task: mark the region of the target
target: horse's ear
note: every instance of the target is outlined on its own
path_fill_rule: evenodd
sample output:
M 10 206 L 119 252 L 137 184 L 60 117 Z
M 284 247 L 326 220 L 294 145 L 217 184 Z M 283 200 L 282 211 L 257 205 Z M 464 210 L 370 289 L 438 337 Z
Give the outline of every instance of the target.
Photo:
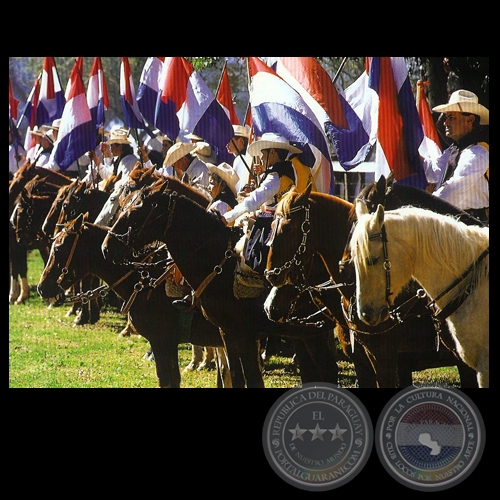
M 384 212 L 385 214 L 384 206 L 380 204 L 379 204 L 376 211 L 375 216 L 374 218 L 377 223 L 379 227 L 381 227 L 384 221 Z
M 377 192 L 380 193 L 385 193 L 387 185 L 387 181 L 384 175 L 382 174 L 377 182 Z
M 358 218 L 362 215 L 369 213 L 369 211 L 366 203 L 363 199 L 357 198 L 356 197 L 355 203 L 356 217 Z

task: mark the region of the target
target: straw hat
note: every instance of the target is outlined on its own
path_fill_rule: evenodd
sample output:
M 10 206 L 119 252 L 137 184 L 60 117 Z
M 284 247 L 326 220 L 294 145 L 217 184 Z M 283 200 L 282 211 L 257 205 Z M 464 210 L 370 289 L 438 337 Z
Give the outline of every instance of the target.
M 32 135 L 37 135 L 35 136 L 43 137 L 43 132 L 39 127 L 35 125 L 32 131 L 31 132 Z
M 207 163 L 207 167 L 210 173 L 217 174 L 227 185 L 231 190 L 235 196 L 237 196 L 236 185 L 239 180 L 239 177 L 235 170 L 226 162 L 223 162 L 218 165 Z
M 450 112 L 471 113 L 479 116 L 481 125 L 489 125 L 489 110 L 485 107 L 479 104 L 477 95 L 467 90 L 459 90 L 452 93 L 447 104 L 434 107 L 432 111 L 443 113 Z
M 262 150 L 274 148 L 275 149 L 285 149 L 291 153 L 301 153 L 302 151 L 295 147 L 290 144 L 289 140 L 284 137 L 274 133 L 264 133 L 260 139 L 250 144 L 247 151 L 251 156 L 256 156 L 260 154 Z
M 116 128 L 111 130 L 109 138 L 107 141 L 107 144 L 131 144 L 131 142 L 128 137 L 129 133 L 128 129 L 120 128 Z
M 250 133 L 251 129 L 248 125 L 241 126 L 243 125 L 233 125 L 234 135 L 234 136 L 239 137 L 244 137 L 248 138 L 250 137 Z
M 172 165 L 185 156 L 190 153 L 196 148 L 196 144 L 190 143 L 178 142 L 173 145 L 168 151 L 163 162 L 163 166 L 167 167 Z

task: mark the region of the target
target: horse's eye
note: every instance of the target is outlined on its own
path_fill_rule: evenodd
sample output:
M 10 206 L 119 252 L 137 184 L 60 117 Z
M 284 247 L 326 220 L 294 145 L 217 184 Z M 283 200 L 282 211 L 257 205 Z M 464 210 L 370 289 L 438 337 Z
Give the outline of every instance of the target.
M 280 225 L 280 232 L 284 233 L 284 234 L 288 233 L 293 229 L 293 225 L 292 225 L 290 220 L 284 219 Z
M 370 257 L 366 259 L 366 265 L 369 266 L 373 266 L 377 264 L 379 260 L 379 258 Z

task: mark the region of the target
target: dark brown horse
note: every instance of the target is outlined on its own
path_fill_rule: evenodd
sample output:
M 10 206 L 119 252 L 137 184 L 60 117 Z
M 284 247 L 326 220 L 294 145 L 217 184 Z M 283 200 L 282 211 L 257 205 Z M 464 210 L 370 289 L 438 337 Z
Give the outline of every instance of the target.
M 237 299 L 233 289 L 237 256 L 234 252 L 235 245 L 241 236 L 240 229 L 227 227 L 221 220 L 220 214 L 208 211 L 190 198 L 180 195 L 172 184 L 168 190 L 143 190 L 134 203 L 130 204 L 126 211 L 122 211 L 102 245 L 106 258 L 117 262 L 151 242 L 158 240 L 165 242 L 176 264 L 199 298 L 204 314 L 223 331 L 234 387 L 264 387 L 259 358 L 259 341 L 270 334 L 294 339 L 294 344 L 303 382 L 310 381 L 337 382 L 337 367 L 334 355 L 330 347 L 331 331 L 322 329 L 307 329 L 280 325 L 269 320 L 263 310 L 264 297 Z
M 49 258 L 38 284 L 38 292 L 43 298 L 52 299 L 62 294 L 63 290 L 71 286 L 91 274 L 96 275 L 106 283 L 107 287 L 90 291 L 97 295 L 114 290 L 123 301 L 131 301 L 129 312 L 131 320 L 137 332 L 149 341 L 154 354 L 157 375 L 160 387 L 180 387 L 181 378 L 179 369 L 178 354 L 180 314 L 189 314 L 180 312 L 171 305 L 172 299 L 165 294 L 164 282 L 159 280 L 164 268 L 163 264 L 167 256 L 165 251 L 153 252 L 144 255 L 143 267 L 127 267 L 104 260 L 100 246 L 107 233 L 107 228 L 88 222 L 86 214 L 65 223 L 55 237 Z M 222 345 L 218 328 L 211 324 L 199 313 L 191 313 L 191 335 L 209 337 L 214 345 Z M 62 273 L 64 267 L 66 272 Z
M 29 286 L 27 278 L 27 247 L 17 240 L 14 228 L 9 221 L 9 261 L 10 283 L 9 304 L 22 304 L 29 296 Z M 67 177 L 57 172 L 52 171 L 42 167 L 37 167 L 32 164 L 27 162 L 17 171 L 9 182 L 9 219 L 12 217 L 15 206 L 16 200 L 20 194 L 23 187 L 36 176 L 46 179 L 46 182 L 59 186 L 69 183 L 70 181 Z M 42 259 L 47 260 L 48 253 L 42 249 L 41 252 Z
M 275 216 L 273 239 L 266 274 L 268 280 L 278 288 L 289 282 L 304 288 L 315 283 L 307 280 L 314 271 L 312 265 L 319 262 L 327 276 L 326 281 L 328 285 L 346 283 L 351 284 L 325 291 L 322 301 L 327 304 L 331 315 L 337 320 L 341 320 L 349 309 L 355 292 L 353 280 L 340 272 L 338 263 L 345 259 L 344 252 L 352 222 L 352 204 L 333 196 L 312 192 L 310 188 L 303 193 L 292 192 L 278 205 Z M 466 376 L 470 370 L 461 363 L 446 346 L 436 352 L 436 332 L 429 314 L 424 314 L 426 304 L 419 304 L 420 309 L 414 306 L 403 324 L 392 321 L 372 329 L 357 324 L 355 314 L 350 314 L 346 325 L 351 333 L 351 354 L 361 386 L 372 386 L 372 376 L 366 370 L 368 366 L 364 357 L 368 358 L 376 377 L 376 387 L 397 387 L 411 384 L 411 371 L 440 366 L 457 365 L 462 374 L 462 386 L 474 386 L 473 377 Z M 407 369 L 405 376 L 401 369 L 400 374 L 404 380 L 398 380 L 398 361 L 404 359 Z

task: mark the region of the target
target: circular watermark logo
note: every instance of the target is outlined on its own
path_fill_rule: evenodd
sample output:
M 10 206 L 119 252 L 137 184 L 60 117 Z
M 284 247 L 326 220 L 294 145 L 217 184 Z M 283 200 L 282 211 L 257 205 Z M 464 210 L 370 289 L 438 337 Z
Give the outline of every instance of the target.
M 484 448 L 485 440 L 484 422 L 475 404 L 461 390 L 441 387 L 408 387 L 394 396 L 384 408 L 378 420 L 375 433 L 375 443 L 378 456 L 385 468 L 394 479 L 412 489 L 423 491 L 437 491 L 447 489 L 459 483 L 470 475 L 479 462 Z
M 368 412 L 360 400 L 349 391 L 327 383 L 308 383 L 299 388 L 287 391 L 275 402 L 266 417 L 263 429 L 263 446 L 266 457 L 273 470 L 285 481 L 298 488 L 311 491 L 325 491 L 340 487 L 353 479 L 367 462 L 373 446 L 373 427 Z

